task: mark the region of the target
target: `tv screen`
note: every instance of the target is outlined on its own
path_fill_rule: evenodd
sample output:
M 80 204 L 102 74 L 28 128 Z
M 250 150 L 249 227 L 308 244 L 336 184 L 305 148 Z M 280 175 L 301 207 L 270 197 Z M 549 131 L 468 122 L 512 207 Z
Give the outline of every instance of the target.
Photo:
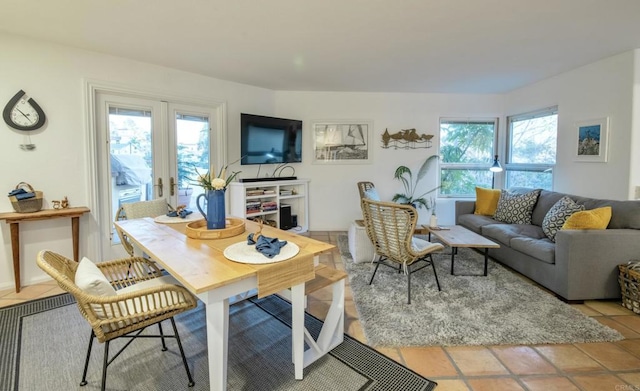
M 241 116 L 241 165 L 260 164 L 270 164 L 302 162 L 302 121 L 298 120 L 262 116 L 242 113 Z

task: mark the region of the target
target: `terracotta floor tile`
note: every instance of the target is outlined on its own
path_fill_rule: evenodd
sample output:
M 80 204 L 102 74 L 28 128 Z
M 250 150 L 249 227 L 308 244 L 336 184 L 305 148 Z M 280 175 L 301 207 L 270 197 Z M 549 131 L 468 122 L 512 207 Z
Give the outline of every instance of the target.
M 573 304 L 570 306 L 580 311 L 584 314 L 588 316 L 599 316 L 603 315 L 599 312 L 584 304 Z
M 636 372 L 632 373 L 619 373 L 616 375 L 632 386 L 631 390 L 640 390 L 640 372 Z
M 405 366 L 407 366 L 406 365 L 400 352 L 400 348 L 378 348 L 376 350 L 391 359 Z
M 578 375 L 573 377 L 572 380 L 580 386 L 583 391 L 626 391 L 633 390 L 632 386 L 627 385 L 623 380 L 612 374 L 598 374 L 594 375 Z
M 616 342 L 616 346 L 617 345 L 628 351 L 636 356 L 640 358 L 640 339 L 627 339 L 629 340 L 624 340 Z
M 438 391 L 469 391 L 469 389 L 463 380 L 441 379 L 429 379 L 438 383 L 436 389 Z
M 584 304 L 590 308 L 604 315 L 631 315 L 634 313 L 627 309 L 622 306 L 620 301 L 586 301 Z
M 582 372 L 602 370 L 602 366 L 597 362 L 579 349 L 572 345 L 545 345 L 541 346 L 536 346 L 535 349 L 539 352 L 558 368 L 566 372 Z
M 498 357 L 501 362 L 513 373 L 519 375 L 550 374 L 557 373 L 556 369 L 535 350 L 533 348 L 525 346 L 514 346 L 512 347 L 492 347 L 491 349 Z
M 613 371 L 632 370 L 640 370 L 640 359 L 624 350 L 620 347 L 613 343 L 592 343 L 590 344 L 576 344 L 577 347 L 586 353 L 608 369 Z
M 640 338 L 640 334 L 623 324 L 615 320 L 615 318 L 629 318 L 630 316 L 607 317 L 603 316 L 593 317 L 600 323 L 618 331 L 625 338 L 629 339 Z
M 529 391 L 580 391 L 578 387 L 569 379 L 565 377 L 553 376 L 555 377 L 543 377 L 521 378 L 521 380 L 525 385 Z
M 610 317 L 617 322 L 622 324 L 635 332 L 640 334 L 640 316 L 635 314 L 634 315 L 624 316 L 616 316 Z
M 469 379 L 468 382 L 471 388 L 474 391 L 526 391 L 523 387 L 519 385 L 517 381 L 511 378 L 488 378 L 484 379 Z
M 440 347 L 409 347 L 405 348 L 400 348 L 400 352 L 407 366 L 418 373 L 428 378 L 433 377 L 439 377 L 458 376 L 458 372 L 443 349 Z
M 447 347 L 445 349 L 464 376 L 478 376 L 495 375 L 508 374 L 508 371 L 491 352 L 490 350 L 484 347 Z

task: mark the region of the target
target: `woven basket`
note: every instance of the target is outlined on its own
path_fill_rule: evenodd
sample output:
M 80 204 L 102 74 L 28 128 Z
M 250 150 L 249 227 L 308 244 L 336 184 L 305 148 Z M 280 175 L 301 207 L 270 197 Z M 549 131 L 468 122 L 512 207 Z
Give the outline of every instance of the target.
M 619 282 L 621 287 L 622 301 L 622 305 L 635 313 L 640 314 L 640 261 L 631 261 L 626 264 L 619 265 Z
M 19 213 L 30 213 L 39 211 L 42 209 L 43 201 L 43 193 L 40 191 L 35 191 L 31 185 L 25 182 L 20 182 L 16 187 L 16 189 L 24 188 L 26 191 L 35 193 L 35 197 L 27 199 L 22 200 L 18 200 L 15 196 L 8 196 L 15 211 Z

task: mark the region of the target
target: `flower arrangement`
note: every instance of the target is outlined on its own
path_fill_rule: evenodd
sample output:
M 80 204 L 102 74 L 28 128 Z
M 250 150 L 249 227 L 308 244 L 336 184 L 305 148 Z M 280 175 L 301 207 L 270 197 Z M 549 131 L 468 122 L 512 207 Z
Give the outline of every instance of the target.
M 196 185 L 200 186 L 206 190 L 226 190 L 228 184 L 241 172 L 233 172 L 230 176 L 225 179 L 226 171 L 228 166 L 224 166 L 216 177 L 210 173 L 215 170 L 209 171 L 203 174 L 199 172 L 196 167 L 195 169 L 197 176 L 197 181 Z

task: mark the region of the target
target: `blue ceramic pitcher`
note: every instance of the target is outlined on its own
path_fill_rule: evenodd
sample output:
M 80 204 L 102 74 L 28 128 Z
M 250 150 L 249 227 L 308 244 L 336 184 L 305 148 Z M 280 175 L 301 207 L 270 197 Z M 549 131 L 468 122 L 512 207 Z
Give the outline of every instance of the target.
M 207 223 L 207 229 L 225 229 L 225 194 L 224 190 L 206 190 L 205 193 L 199 195 L 196 200 L 196 205 L 201 214 L 203 215 Z M 205 205 L 201 208 L 201 199 L 204 198 Z M 204 210 L 204 209 L 206 209 L 206 214 Z

